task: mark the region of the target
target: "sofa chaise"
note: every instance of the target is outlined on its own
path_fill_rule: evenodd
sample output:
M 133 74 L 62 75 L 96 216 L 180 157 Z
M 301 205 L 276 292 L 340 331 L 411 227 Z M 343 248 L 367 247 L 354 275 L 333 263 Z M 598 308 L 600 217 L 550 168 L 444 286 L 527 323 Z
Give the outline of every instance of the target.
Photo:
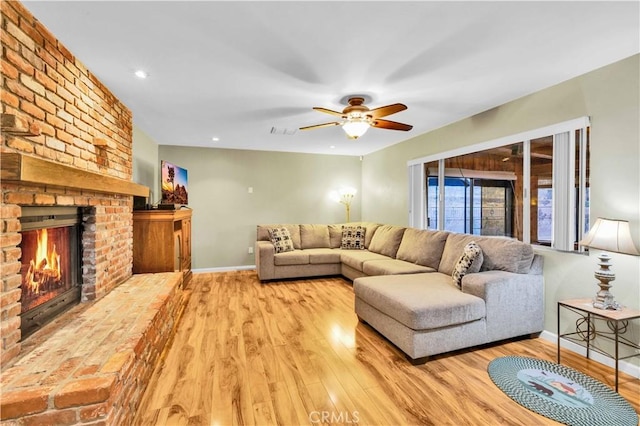
M 444 231 L 423 230 L 366 222 L 331 225 L 311 224 L 257 225 L 256 268 L 261 281 L 313 276 L 342 275 L 353 281 L 356 314 L 361 322 L 367 323 L 403 351 L 412 363 L 421 363 L 434 355 L 515 337 L 538 334 L 543 328 L 543 258 L 533 253 L 532 246 L 513 239 L 463 234 Z

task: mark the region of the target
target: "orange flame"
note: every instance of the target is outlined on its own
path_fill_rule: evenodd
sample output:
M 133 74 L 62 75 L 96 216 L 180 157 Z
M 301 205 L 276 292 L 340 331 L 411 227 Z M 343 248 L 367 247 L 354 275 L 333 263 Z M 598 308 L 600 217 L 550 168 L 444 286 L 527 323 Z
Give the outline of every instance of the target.
M 61 275 L 60 256 L 58 253 L 54 244 L 53 248 L 49 253 L 48 248 L 48 233 L 46 228 L 41 230 L 37 230 L 37 245 L 34 259 L 30 262 L 30 266 L 28 274 L 29 283 L 33 292 L 36 293 L 39 291 L 39 281 L 36 277 L 36 272 L 47 271 L 47 270 L 52 272 L 48 275 L 52 275 L 56 279 L 60 279 Z

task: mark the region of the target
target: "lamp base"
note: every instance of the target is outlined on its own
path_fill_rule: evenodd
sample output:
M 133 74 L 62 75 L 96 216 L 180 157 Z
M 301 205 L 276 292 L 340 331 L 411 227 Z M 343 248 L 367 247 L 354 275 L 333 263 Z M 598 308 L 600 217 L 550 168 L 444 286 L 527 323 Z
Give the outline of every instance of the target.
M 595 298 L 593 302 L 593 307 L 597 309 L 608 310 L 620 310 L 623 308 L 622 307 L 619 303 L 614 300 L 608 301 L 601 301 L 596 298 Z
M 609 310 L 618 310 L 622 309 L 621 305 L 616 302 L 613 295 L 609 290 L 611 286 L 610 282 L 615 280 L 615 273 L 610 270 L 611 263 L 610 262 L 610 256 L 603 252 L 598 256 L 600 268 L 594 272 L 594 276 L 599 280 L 598 284 L 600 288 L 593 302 L 593 307 L 598 309 Z
M 601 282 L 597 284 L 600 286 L 600 289 L 596 295 L 593 300 L 593 307 L 598 309 L 609 310 L 621 310 L 622 306 L 617 302 L 615 300 L 613 295 L 608 289 L 612 286 L 607 282 Z

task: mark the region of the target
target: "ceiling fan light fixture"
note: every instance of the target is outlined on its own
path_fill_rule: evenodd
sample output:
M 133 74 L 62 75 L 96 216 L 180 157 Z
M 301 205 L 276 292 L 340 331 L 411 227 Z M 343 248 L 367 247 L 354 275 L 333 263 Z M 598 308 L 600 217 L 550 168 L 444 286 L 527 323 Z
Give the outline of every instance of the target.
M 365 118 L 357 118 L 353 119 L 347 119 L 342 126 L 343 129 L 349 138 L 356 139 L 364 135 L 370 126 L 369 121 Z
M 386 120 L 380 118 L 406 110 L 407 106 L 401 103 L 397 103 L 371 109 L 364 105 L 364 97 L 350 97 L 348 101 L 349 105 L 341 112 L 321 107 L 313 107 L 314 110 L 335 116 L 340 117 L 341 121 L 336 121 L 302 127 L 299 130 L 307 130 L 335 126 L 341 126 L 350 139 L 356 139 L 362 136 L 371 127 L 392 130 L 408 131 L 412 129 L 412 125 Z

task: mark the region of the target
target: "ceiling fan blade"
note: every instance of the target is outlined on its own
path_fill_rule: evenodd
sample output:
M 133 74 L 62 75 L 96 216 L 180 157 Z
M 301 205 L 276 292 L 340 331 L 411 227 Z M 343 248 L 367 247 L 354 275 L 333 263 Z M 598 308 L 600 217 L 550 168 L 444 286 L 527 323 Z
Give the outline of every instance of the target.
M 374 127 L 393 130 L 410 131 L 414 126 L 406 124 L 387 120 L 380 119 L 376 119 L 371 122 L 371 126 Z
M 337 122 L 329 122 L 331 123 L 326 123 L 314 125 L 303 127 L 300 128 L 300 130 L 308 130 L 326 127 L 341 125 L 343 123 Z
M 341 112 L 336 111 L 321 107 L 313 107 L 313 110 L 326 113 L 332 115 L 342 117 L 345 115 Z
M 392 104 L 370 110 L 365 114 L 372 116 L 373 118 L 377 118 L 386 116 L 391 115 L 396 113 L 407 109 L 406 105 L 399 103 Z

